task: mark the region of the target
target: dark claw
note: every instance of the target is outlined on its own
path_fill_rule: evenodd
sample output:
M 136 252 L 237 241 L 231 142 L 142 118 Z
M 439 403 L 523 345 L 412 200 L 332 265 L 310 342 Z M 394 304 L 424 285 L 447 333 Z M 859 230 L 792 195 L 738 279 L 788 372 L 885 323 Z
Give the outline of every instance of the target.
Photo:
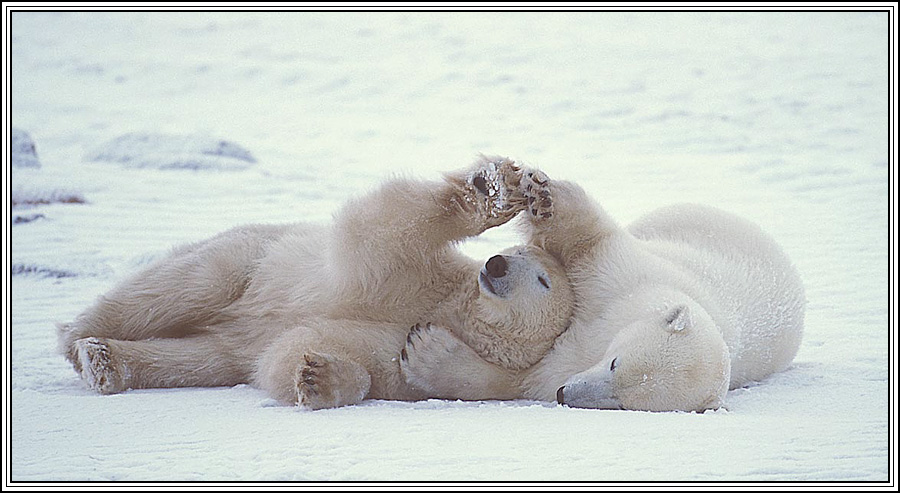
M 537 214 L 537 209 L 531 209 L 531 212 L 533 216 L 536 216 Z
M 541 205 L 544 207 L 550 207 L 552 204 L 552 202 L 550 198 L 549 197 L 542 199 Z
M 405 347 L 401 351 L 401 359 L 404 361 L 408 361 L 408 355 Z
M 545 212 L 547 213 L 543 213 L 542 216 L 544 218 L 548 218 L 552 217 L 552 213 L 550 212 Z
M 419 330 L 421 329 L 420 324 L 417 324 L 412 327 L 411 328 L 407 335 L 407 344 L 412 344 L 412 336 L 416 334 L 418 334 Z

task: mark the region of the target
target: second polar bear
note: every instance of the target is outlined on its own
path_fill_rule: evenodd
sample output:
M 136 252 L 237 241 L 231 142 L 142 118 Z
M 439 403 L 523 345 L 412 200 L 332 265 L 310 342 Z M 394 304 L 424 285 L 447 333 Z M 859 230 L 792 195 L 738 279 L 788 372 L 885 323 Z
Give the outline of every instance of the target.
M 543 359 L 528 369 L 513 371 L 483 361 L 459 339 L 439 327 L 413 330 L 401 366 L 408 381 L 436 396 L 476 400 L 522 398 L 556 401 L 575 407 L 647 410 L 653 411 L 714 409 L 721 406 L 728 390 L 788 368 L 800 345 L 804 315 L 804 290 L 798 274 L 780 247 L 756 225 L 728 213 L 700 205 L 679 205 L 652 212 L 627 228 L 620 227 L 577 184 L 550 180 L 549 198 L 552 202 L 552 218 L 534 218 L 523 223 L 532 244 L 548 252 L 564 265 L 575 294 L 574 320 Z

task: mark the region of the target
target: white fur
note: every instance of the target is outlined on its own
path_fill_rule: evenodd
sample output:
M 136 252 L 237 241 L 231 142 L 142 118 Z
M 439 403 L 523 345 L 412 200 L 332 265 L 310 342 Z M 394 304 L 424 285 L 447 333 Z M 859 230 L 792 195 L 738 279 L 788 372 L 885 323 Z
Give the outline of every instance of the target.
M 509 369 L 522 369 L 540 360 L 571 317 L 572 294 L 561 266 L 551 256 L 533 247 L 508 256 L 513 269 L 502 279 L 508 288 L 500 295 L 481 292 L 478 281 L 482 264 L 460 254 L 454 246 L 457 241 L 504 223 L 526 207 L 530 190 L 520 189 L 523 173 L 507 159 L 482 157 L 468 170 L 450 174 L 440 183 L 395 178 L 371 193 L 348 202 L 331 225 L 252 225 L 235 228 L 202 242 L 178 247 L 167 257 L 118 285 L 71 323 L 59 326 L 59 347 L 92 389 L 107 394 L 134 388 L 231 385 L 250 382 L 280 401 L 312 409 L 352 404 L 365 398 L 414 399 L 428 396 L 400 377 L 400 354 L 411 325 L 432 322 L 454 332 L 478 350 L 478 356 Z M 541 274 L 555 285 L 554 290 L 535 290 Z
M 466 381 L 464 398 L 487 399 L 514 396 L 545 400 L 561 399 L 572 406 L 658 410 L 695 410 L 720 407 L 727 390 L 787 369 L 800 344 L 805 303 L 803 286 L 794 267 L 774 240 L 748 221 L 710 207 L 678 204 L 652 213 L 626 228 L 619 227 L 578 185 L 556 180 L 550 186 L 553 202 L 552 219 L 524 223 L 530 241 L 563 262 L 575 294 L 576 305 L 570 328 L 559 336 L 552 350 L 533 367 L 516 372 L 476 362 L 471 352 L 460 351 L 453 357 L 441 355 L 444 369 L 464 368 L 473 374 L 429 376 L 415 367 L 407 369 L 407 374 L 435 383 L 433 391 L 447 397 L 459 397 L 461 386 L 447 382 Z M 428 366 L 430 355 L 415 355 L 422 369 Z

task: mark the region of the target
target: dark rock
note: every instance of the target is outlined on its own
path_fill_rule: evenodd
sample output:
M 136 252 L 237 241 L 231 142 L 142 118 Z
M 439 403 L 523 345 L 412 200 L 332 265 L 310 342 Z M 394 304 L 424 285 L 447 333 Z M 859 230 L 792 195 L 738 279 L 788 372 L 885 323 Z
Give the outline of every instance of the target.
M 10 142 L 11 152 L 11 166 L 18 168 L 39 168 L 40 164 L 36 152 L 36 148 L 34 142 L 28 133 L 16 128 L 11 128 L 11 138 Z

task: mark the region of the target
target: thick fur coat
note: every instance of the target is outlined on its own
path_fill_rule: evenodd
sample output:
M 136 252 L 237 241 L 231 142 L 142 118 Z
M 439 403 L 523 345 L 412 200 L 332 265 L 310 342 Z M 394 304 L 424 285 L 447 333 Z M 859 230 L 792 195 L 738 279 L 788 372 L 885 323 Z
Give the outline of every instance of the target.
M 169 255 L 118 285 L 73 321 L 59 326 L 59 348 L 92 390 L 107 394 L 134 388 L 232 385 L 251 382 L 281 401 L 313 409 L 357 403 L 364 398 L 417 399 L 430 396 L 404 379 L 399 370 L 406 341 L 434 325 L 447 329 L 477 352 L 480 360 L 513 371 L 530 367 L 544 356 L 570 320 L 573 302 L 566 273 L 555 258 L 538 248 L 526 246 L 494 256 L 483 264 L 460 254 L 454 243 L 506 222 L 524 209 L 536 217 L 545 216 L 546 185 L 533 180 L 506 158 L 482 157 L 470 169 L 448 174 L 442 182 L 393 179 L 371 193 L 346 203 L 331 225 L 254 225 L 238 227 L 201 242 L 175 248 Z M 481 388 L 499 394 L 509 391 L 487 383 Z

